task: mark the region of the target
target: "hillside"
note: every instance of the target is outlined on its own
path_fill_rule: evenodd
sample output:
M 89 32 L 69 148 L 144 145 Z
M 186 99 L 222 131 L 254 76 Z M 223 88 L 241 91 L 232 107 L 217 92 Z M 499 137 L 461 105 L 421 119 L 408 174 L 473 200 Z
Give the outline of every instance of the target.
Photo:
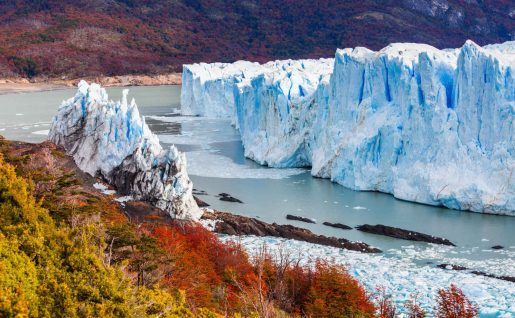
M 82 172 L 60 148 L 49 142 L 35 144 L 7 141 L 0 135 L 0 317 L 163 317 L 172 318 L 299 317 L 300 313 L 308 317 L 335 317 L 335 313 L 343 313 L 347 316 L 383 317 L 375 302 L 380 299 L 392 306 L 391 299 L 369 295 L 356 279 L 352 278 L 345 267 L 320 260 L 305 267 L 290 259 L 291 255 L 285 252 L 279 257 L 263 247 L 260 254 L 250 257 L 239 243 L 224 242 L 201 226 L 188 222 L 172 221 L 166 213 L 142 201 L 132 201 L 121 203 L 108 193 L 102 193 L 94 186 L 98 180 Z
M 515 38 L 515 4 L 510 0 L 408 0 L 358 1 L 320 0 L 314 5 L 312 1 L 300 0 L 293 1 L 251 0 L 246 1 L 182 0 L 109 0 L 80 1 L 74 0 L 7 0 L 0 2 L 0 77 L 58 77 L 71 78 L 87 76 L 132 74 L 137 73 L 166 73 L 181 71 L 183 63 L 220 61 L 228 62 L 240 59 L 260 61 L 289 58 L 331 57 L 337 47 L 367 46 L 372 49 L 379 49 L 391 42 L 424 42 L 440 48 L 461 46 L 467 38 L 481 44 L 501 42 Z

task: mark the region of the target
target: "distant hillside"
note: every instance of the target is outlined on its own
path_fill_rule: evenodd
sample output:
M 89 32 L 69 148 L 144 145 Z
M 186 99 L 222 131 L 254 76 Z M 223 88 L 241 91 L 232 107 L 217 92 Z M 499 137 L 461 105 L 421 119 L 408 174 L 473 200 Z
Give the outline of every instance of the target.
M 392 42 L 407 41 L 428 43 L 440 48 L 461 46 L 466 39 L 471 39 L 480 44 L 499 42 L 515 39 L 515 2 L 511 0 L 381 0 L 344 1 L 340 0 L 249 0 L 245 1 L 223 0 L 94 0 L 88 1 L 70 0 L 0 0 L 0 76 L 24 76 L 73 77 L 138 73 L 166 73 L 181 70 L 182 63 L 224 61 L 243 59 L 262 61 L 287 58 L 332 57 L 336 48 L 360 46 L 378 49 Z

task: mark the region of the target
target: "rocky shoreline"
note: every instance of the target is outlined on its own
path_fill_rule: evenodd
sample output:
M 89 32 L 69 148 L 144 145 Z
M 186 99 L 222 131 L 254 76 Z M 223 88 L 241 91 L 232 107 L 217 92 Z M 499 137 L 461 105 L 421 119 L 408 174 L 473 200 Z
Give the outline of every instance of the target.
M 182 81 L 182 73 L 168 73 L 170 74 L 150 75 L 139 74 L 129 75 L 105 76 L 89 77 L 83 78 L 89 82 L 94 82 L 106 87 L 142 86 L 173 85 L 181 85 Z M 35 78 L 31 79 L 23 78 L 4 78 L 0 80 L 0 94 L 46 91 L 76 87 L 81 79 L 51 78 Z
M 317 244 L 345 249 L 367 253 L 381 253 L 381 250 L 362 242 L 354 242 L 342 238 L 330 237 L 315 234 L 308 230 L 290 225 L 281 225 L 274 223 L 271 224 L 252 218 L 219 211 L 205 211 L 201 219 L 215 222 L 213 231 L 220 234 L 235 235 L 241 235 L 270 236 L 296 240 Z

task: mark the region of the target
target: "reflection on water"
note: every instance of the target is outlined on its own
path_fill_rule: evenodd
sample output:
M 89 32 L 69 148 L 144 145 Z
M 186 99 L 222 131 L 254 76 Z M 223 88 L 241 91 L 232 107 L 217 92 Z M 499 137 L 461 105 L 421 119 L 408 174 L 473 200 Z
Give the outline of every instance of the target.
M 225 120 L 215 120 L 191 117 L 172 117 L 179 106 L 180 86 L 160 86 L 156 87 L 135 87 L 130 90 L 129 97 L 135 97 L 141 113 L 148 116 L 146 120 L 152 131 L 158 135 L 163 145 L 176 144 L 180 150 L 187 152 L 190 174 L 196 189 L 206 190 L 210 194 L 201 198 L 215 208 L 258 218 L 268 222 L 288 223 L 307 228 L 317 233 L 364 241 L 385 250 L 394 249 L 390 254 L 395 254 L 401 246 L 412 245 L 419 248 L 425 245 L 363 233 L 356 230 L 345 231 L 321 225 L 323 221 L 337 222 L 353 226 L 366 223 L 391 225 L 447 238 L 457 244 L 457 248 L 447 249 L 439 258 L 498 260 L 515 266 L 515 218 L 457 211 L 396 200 L 390 195 L 372 192 L 358 192 L 346 189 L 327 180 L 314 178 L 304 170 L 279 170 L 262 167 L 244 157 L 238 132 Z M 61 101 L 74 95 L 75 89 L 48 92 L 4 95 L 0 95 L 0 133 L 8 138 L 36 142 L 45 140 L 44 131 L 48 129 L 52 117 Z M 285 220 L 285 214 L 293 214 L 317 219 L 317 225 Z M 245 203 L 241 204 L 220 201 L 215 195 L 222 192 L 229 193 Z M 111 98 L 116 100 L 121 98 L 121 88 L 112 88 L 107 90 Z M 491 249 L 492 245 L 501 245 L 506 248 L 497 252 Z M 428 260 L 433 260 L 436 255 L 427 255 Z

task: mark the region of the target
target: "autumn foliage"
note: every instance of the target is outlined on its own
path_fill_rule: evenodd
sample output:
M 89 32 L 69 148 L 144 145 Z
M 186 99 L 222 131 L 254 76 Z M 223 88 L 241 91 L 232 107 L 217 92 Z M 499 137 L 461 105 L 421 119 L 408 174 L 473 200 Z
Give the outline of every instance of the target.
M 364 317 L 393 318 L 397 313 L 390 296 L 384 288 L 371 295 L 342 266 L 319 260 L 302 262 L 283 247 L 272 252 L 266 245 L 249 255 L 238 242 L 223 242 L 213 233 L 194 223 L 152 220 L 137 224 L 131 223 L 110 198 L 87 190 L 76 175 L 68 170 L 66 161 L 61 167 L 56 165 L 52 171 L 42 170 L 31 156 L 14 156 L 7 151 L 8 143 L 0 137 L 0 317 L 266 317 Z M 455 285 L 438 292 L 435 314 L 440 318 L 471 318 L 477 316 L 478 310 Z M 427 316 L 414 299 L 405 306 L 409 318 L 421 318 Z M 64 154 L 53 150 L 56 161 L 66 160 Z
M 373 49 L 379 49 L 393 42 L 423 42 L 440 48 L 461 46 L 467 38 L 480 44 L 497 43 L 512 40 L 514 25 L 513 17 L 507 13 L 513 10 L 513 0 L 478 1 L 446 0 L 446 9 L 433 11 L 429 1 L 351 1 L 329 0 L 320 1 L 298 0 L 257 0 L 235 1 L 193 0 L 100 0 L 90 1 L 68 0 L 2 0 L 0 4 L 0 76 L 47 77 L 58 78 L 62 77 L 81 78 L 85 76 L 161 73 L 182 71 L 182 64 L 196 62 L 231 62 L 242 59 L 262 62 L 277 59 L 333 57 L 336 48 L 363 46 Z M 453 21 L 459 25 L 449 26 L 450 17 L 460 17 Z
M 374 298 L 377 308 L 377 315 L 381 318 L 392 318 L 396 317 L 396 309 L 395 305 L 392 300 L 391 295 L 388 294 L 386 288 L 380 286 L 376 288 L 376 292 Z
M 169 262 L 163 266 L 164 274 L 161 282 L 163 286 L 170 288 L 177 288 L 185 290 L 192 308 L 208 307 L 215 308 L 224 313 L 241 311 L 241 307 L 235 295 L 236 286 L 232 283 L 235 279 L 245 285 L 252 282 L 256 279 L 247 256 L 241 248 L 235 244 L 225 244 L 220 241 L 211 233 L 199 226 L 189 224 L 181 225 L 175 224 L 171 226 L 163 225 L 150 230 L 151 235 L 158 239 L 159 245 L 170 257 Z
M 478 316 L 478 307 L 474 304 L 469 301 L 464 294 L 456 285 L 452 284 L 448 289 L 439 289 L 437 297 L 437 305 L 435 309 L 435 316 L 438 318 L 473 318 Z
M 276 255 L 269 252 L 265 247 L 251 259 L 247 255 L 237 243 L 223 243 L 212 233 L 199 226 L 189 225 L 159 226 L 151 230 L 152 235 L 157 238 L 161 247 L 172 257 L 162 281 L 163 286 L 185 290 L 192 308 L 215 308 L 223 314 L 230 315 L 238 312 L 247 315 L 257 314 L 261 317 L 276 317 L 285 313 L 303 315 L 310 317 L 346 317 L 350 316 L 373 317 L 375 308 L 363 287 L 349 275 L 344 267 L 319 261 L 312 266 L 301 266 L 298 262 L 294 262 L 287 253 L 283 251 Z
M 362 286 L 352 277 L 348 273 L 343 267 L 325 263 L 318 261 L 312 276 L 306 302 L 304 306 L 307 316 L 312 317 L 373 317 L 375 310 L 374 306 Z
M 415 294 L 406 302 L 404 307 L 406 308 L 407 314 L 407 318 L 422 318 L 426 317 L 426 311 L 422 308 L 418 302 L 417 296 L 419 295 Z

